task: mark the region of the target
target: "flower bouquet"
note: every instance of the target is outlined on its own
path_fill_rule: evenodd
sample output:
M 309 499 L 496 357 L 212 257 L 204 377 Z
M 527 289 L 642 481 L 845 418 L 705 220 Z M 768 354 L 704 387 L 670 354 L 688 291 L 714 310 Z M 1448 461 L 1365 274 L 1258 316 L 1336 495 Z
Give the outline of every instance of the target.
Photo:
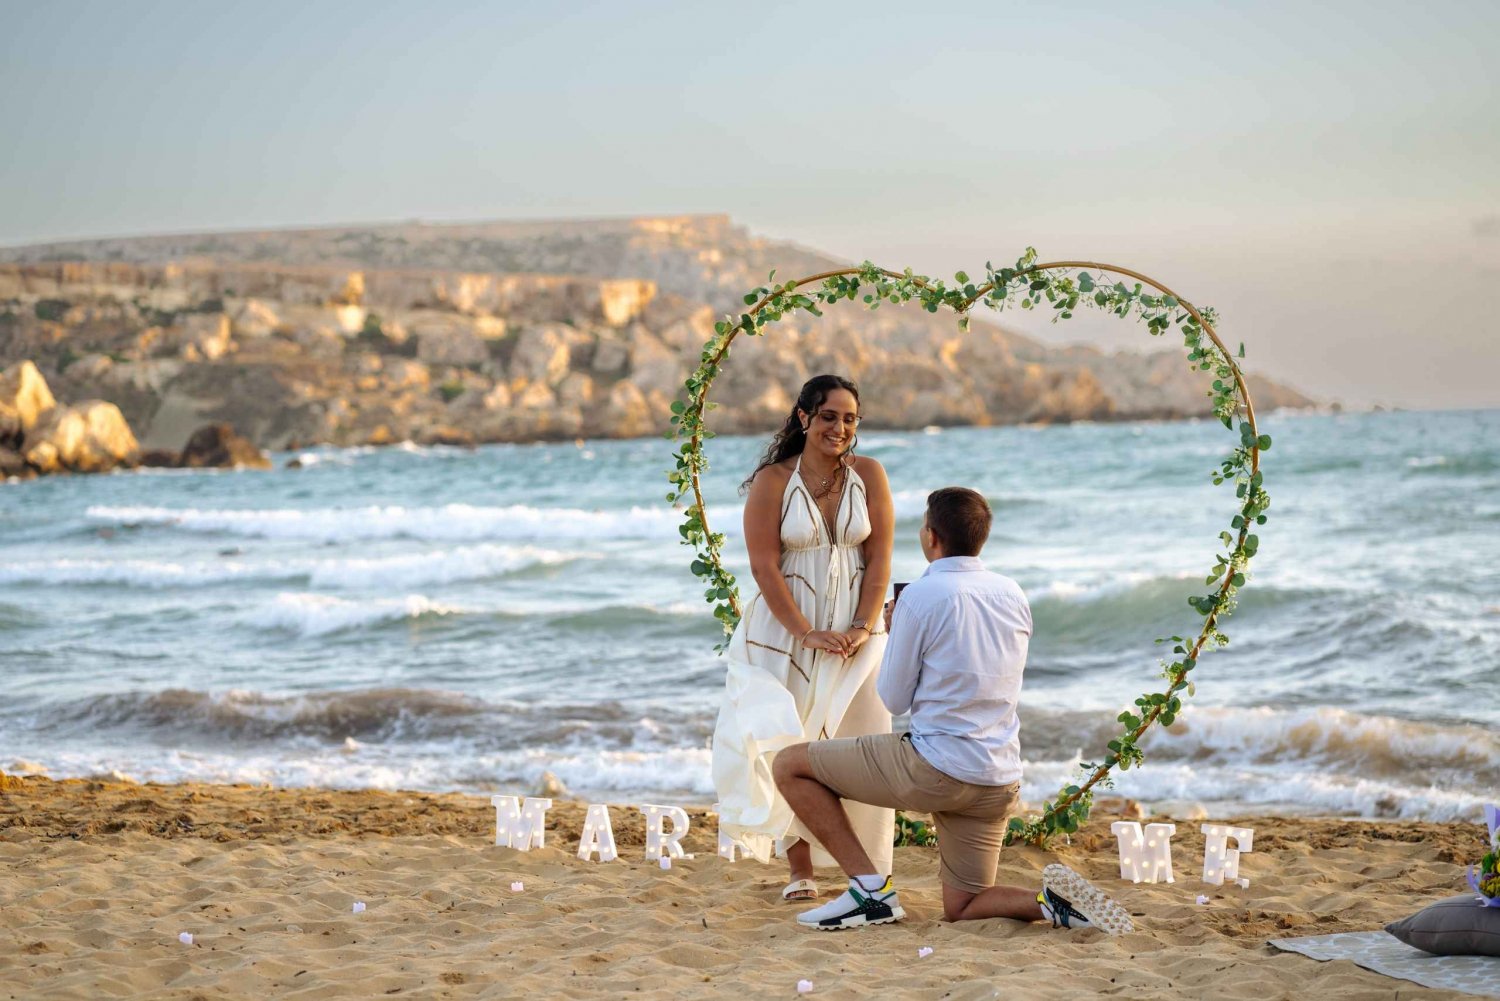
M 1489 833 L 1489 850 L 1483 857 L 1477 869 L 1471 866 L 1468 871 L 1468 883 L 1479 895 L 1479 903 L 1484 906 L 1500 908 L 1500 808 L 1491 804 L 1484 807 Z

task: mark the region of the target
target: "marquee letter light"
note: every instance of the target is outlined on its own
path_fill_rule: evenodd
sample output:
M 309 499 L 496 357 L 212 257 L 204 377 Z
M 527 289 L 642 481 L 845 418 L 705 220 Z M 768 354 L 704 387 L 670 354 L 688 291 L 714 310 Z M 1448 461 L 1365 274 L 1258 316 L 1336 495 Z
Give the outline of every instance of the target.
M 1141 824 L 1136 822 L 1117 821 L 1110 826 L 1118 841 L 1121 880 L 1128 879 L 1135 883 L 1175 882 L 1172 870 L 1170 838 L 1175 834 L 1175 824 L 1155 823 L 1146 825 L 1143 833 Z
M 588 861 L 596 851 L 600 862 L 608 862 L 616 860 L 618 855 L 607 804 L 590 804 L 587 809 L 578 854 L 579 859 Z
M 496 826 L 495 845 L 514 848 L 523 851 L 545 846 L 545 813 L 553 805 L 550 799 L 526 797 L 523 804 L 514 796 L 491 796 L 491 802 L 496 810 Z
M 1250 881 L 1239 877 L 1240 854 L 1253 851 L 1253 829 L 1211 824 L 1203 824 L 1201 828 L 1206 840 L 1203 873 L 1203 881 L 1215 885 L 1221 885 L 1227 880 L 1238 883 L 1242 887 L 1248 887 Z M 1228 848 L 1228 839 L 1235 839 L 1236 849 Z
M 725 834 L 722 828 L 722 820 L 721 817 L 717 837 L 717 854 L 721 857 L 732 863 L 736 861 L 738 855 L 744 855 L 746 850 L 743 844 Z M 719 811 L 719 804 L 715 804 L 713 809 L 717 816 Z
M 680 842 L 689 829 L 689 818 L 682 808 L 643 804 L 639 808 L 645 816 L 646 836 L 645 856 L 648 861 L 664 857 L 673 858 L 693 858 L 684 852 Z M 674 829 L 668 834 L 663 829 L 664 821 L 670 817 Z

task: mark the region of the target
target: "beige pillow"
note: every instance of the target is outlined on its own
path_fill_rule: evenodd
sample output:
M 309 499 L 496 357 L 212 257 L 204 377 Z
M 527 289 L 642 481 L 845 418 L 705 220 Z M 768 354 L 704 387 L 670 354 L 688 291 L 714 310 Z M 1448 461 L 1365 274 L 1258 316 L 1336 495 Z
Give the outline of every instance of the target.
M 1475 955 L 1500 957 L 1500 908 L 1479 906 L 1475 893 L 1470 892 L 1441 900 L 1406 918 L 1387 925 L 1385 930 L 1406 944 L 1436 955 Z

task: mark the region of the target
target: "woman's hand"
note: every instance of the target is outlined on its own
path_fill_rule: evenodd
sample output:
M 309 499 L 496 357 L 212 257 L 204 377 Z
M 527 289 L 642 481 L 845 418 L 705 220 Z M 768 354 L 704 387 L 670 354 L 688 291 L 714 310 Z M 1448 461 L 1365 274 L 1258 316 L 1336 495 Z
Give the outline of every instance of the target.
M 846 642 L 846 657 L 852 657 L 869 641 L 871 634 L 867 628 L 859 627 L 853 627 L 841 634 Z
M 845 633 L 831 630 L 813 630 L 804 635 L 801 641 L 801 646 L 806 649 L 820 650 L 846 656 L 850 654 L 848 639 Z

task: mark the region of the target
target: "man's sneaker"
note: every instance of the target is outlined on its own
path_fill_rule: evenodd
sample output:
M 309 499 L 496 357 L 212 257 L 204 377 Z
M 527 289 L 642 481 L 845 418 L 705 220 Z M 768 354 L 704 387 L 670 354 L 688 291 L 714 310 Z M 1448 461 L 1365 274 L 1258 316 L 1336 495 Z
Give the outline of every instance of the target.
M 866 891 L 856 880 L 851 880 L 849 889 L 837 899 L 818 908 L 799 914 L 797 920 L 802 926 L 822 930 L 834 930 L 895 922 L 905 917 L 891 880 L 887 878 L 882 886 L 874 891 Z
M 1133 931 L 1133 924 L 1126 910 L 1080 875 L 1065 865 L 1054 863 L 1045 867 L 1042 874 L 1043 888 L 1037 899 L 1045 917 L 1051 921 L 1054 927 L 1072 928 L 1095 927 L 1110 935 L 1126 934 Z

